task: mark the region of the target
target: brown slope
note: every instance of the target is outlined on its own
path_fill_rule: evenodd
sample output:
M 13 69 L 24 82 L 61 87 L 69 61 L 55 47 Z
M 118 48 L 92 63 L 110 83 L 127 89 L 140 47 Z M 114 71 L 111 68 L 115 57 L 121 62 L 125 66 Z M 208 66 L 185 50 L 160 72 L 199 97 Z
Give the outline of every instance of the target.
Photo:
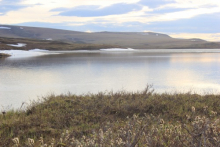
M 29 27 L 25 27 L 15 26 L 10 26 L 0 25 L 3 26 L 12 28 L 9 30 L 0 29 L 0 37 L 27 38 L 32 38 L 44 40 L 50 38 L 61 41 L 70 43 L 87 44 L 106 44 L 114 46 L 120 46 L 126 48 L 146 49 L 153 48 L 220 48 L 220 43 L 212 43 L 199 39 L 178 39 L 172 38 L 165 34 L 149 32 L 144 33 L 142 32 L 101 32 L 89 33 L 73 31 L 65 30 L 53 29 L 45 28 Z
M 54 50 L 86 50 L 94 50 L 106 48 L 114 48 L 119 47 L 121 46 L 116 46 L 100 44 L 92 44 L 86 43 L 82 44 L 76 43 L 70 43 L 58 41 L 52 41 L 35 39 L 21 38 L 14 38 L 0 37 L 0 50 L 8 50 L 12 49 L 17 50 L 28 50 L 37 48 L 41 49 Z M 25 46 L 21 47 L 10 46 L 9 44 L 17 45 L 17 43 L 22 43 L 26 44 Z

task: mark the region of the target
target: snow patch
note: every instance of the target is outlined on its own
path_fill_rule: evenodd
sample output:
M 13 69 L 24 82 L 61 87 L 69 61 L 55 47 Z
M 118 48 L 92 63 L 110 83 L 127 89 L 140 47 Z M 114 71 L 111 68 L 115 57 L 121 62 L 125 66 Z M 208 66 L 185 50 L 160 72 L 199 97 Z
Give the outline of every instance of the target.
M 48 38 L 45 40 L 54 40 L 52 38 Z
M 102 51 L 133 51 L 135 49 L 129 48 L 125 49 L 121 48 L 111 48 L 107 49 L 99 49 Z
M 12 29 L 10 27 L 6 27 L 0 26 L 0 29 Z
M 87 33 L 94 33 L 90 30 L 86 30 L 88 31 L 84 31 Z
M 46 52 L 50 50 L 40 49 L 33 49 L 28 51 L 37 52 Z
M 23 47 L 27 45 L 24 43 L 17 43 L 17 45 L 15 44 L 7 44 L 8 46 L 19 47 Z
M 21 50 L 0 50 L 0 53 L 5 53 L 10 55 L 12 56 L 8 57 L 9 59 L 12 58 L 24 58 L 33 57 L 46 55 L 51 54 L 60 54 L 58 53 L 54 53 L 46 50 L 40 49 L 35 49 L 27 51 Z

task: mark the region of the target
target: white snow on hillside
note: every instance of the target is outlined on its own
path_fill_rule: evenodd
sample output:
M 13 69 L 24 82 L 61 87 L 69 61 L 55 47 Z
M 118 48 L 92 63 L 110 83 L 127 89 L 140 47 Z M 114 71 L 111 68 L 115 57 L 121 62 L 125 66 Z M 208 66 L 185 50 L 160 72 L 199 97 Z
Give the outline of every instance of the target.
M 8 46 L 19 47 L 23 47 L 27 45 L 24 43 L 18 43 L 16 44 L 7 44 Z
M 133 51 L 135 49 L 129 48 L 125 49 L 121 48 L 111 48 L 107 49 L 99 49 L 102 51 Z
M 41 49 L 34 49 L 32 50 L 27 51 L 21 50 L 0 50 L 0 53 L 5 53 L 10 55 L 12 56 L 8 57 L 9 59 L 14 58 L 22 58 L 33 57 L 46 55 L 51 54 L 58 54 L 60 53 L 56 53 Z
M 46 52 L 50 50 L 40 49 L 33 49 L 28 51 L 37 52 Z
M 12 28 L 0 26 L 0 29 L 10 29 Z

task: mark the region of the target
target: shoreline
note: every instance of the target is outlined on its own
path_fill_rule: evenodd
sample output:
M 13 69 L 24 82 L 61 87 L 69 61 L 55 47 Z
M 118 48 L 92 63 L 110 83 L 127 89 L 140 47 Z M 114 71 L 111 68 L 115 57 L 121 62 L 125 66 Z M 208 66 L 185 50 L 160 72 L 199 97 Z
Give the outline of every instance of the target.
M 48 55 L 59 54 L 63 54 L 80 53 L 87 53 L 104 52 L 124 52 L 139 51 L 135 49 L 129 49 L 131 48 L 126 49 L 122 48 L 111 48 L 105 49 L 89 50 L 54 50 L 40 49 L 36 48 L 36 49 L 25 50 L 19 49 L 21 50 L 13 50 L 15 49 L 7 50 L 0 50 L 0 54 L 6 54 L 11 58 L 23 58 L 34 57 Z
M 2 53 L 0 53 L 0 58 L 6 58 L 12 56 L 10 54 Z
M 0 50 L 0 58 L 8 58 L 6 57 L 15 58 L 23 58 L 41 56 L 46 55 L 61 54 L 80 53 L 93 53 L 97 52 L 104 53 L 124 53 L 129 52 L 133 53 L 138 52 L 157 53 L 220 53 L 220 49 L 144 49 L 120 48 L 110 48 L 106 49 L 88 50 L 55 50 L 57 51 L 44 49 L 39 49 L 35 48 L 37 49 L 24 50 L 20 49 L 21 50 L 13 50 L 15 49 L 7 50 Z

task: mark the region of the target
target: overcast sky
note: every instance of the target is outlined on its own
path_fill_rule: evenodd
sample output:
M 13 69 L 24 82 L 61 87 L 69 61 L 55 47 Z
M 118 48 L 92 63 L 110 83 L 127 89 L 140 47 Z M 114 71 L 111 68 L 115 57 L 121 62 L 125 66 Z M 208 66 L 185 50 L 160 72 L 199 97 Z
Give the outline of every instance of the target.
M 220 0 L 0 0 L 0 24 L 19 25 L 28 26 L 45 27 L 81 31 L 95 32 L 104 31 L 136 32 L 141 32 L 148 31 L 164 33 L 168 34 L 174 37 L 183 38 L 200 38 L 212 41 L 220 41 Z

